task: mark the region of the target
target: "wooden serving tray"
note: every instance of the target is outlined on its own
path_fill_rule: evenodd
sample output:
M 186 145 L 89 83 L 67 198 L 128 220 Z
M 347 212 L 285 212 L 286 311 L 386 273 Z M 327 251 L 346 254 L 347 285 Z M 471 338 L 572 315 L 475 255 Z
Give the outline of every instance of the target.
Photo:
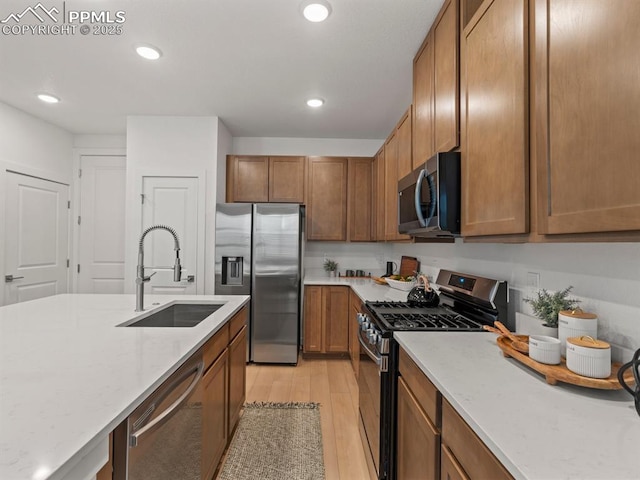
M 579 375 L 569 370 L 566 366 L 566 360 L 562 356 L 560 365 L 550 365 L 541 363 L 531 359 L 528 355 L 518 351 L 513 348 L 511 340 L 506 337 L 502 336 L 497 338 L 497 343 L 503 353 L 504 357 L 510 357 L 526 365 L 544 376 L 548 384 L 552 385 L 556 385 L 558 381 L 589 388 L 609 390 L 619 390 L 623 388 L 616 377 L 621 364 L 616 362 L 612 363 L 612 373 L 608 378 L 602 379 L 591 378 Z M 628 384 L 632 385 L 635 383 L 633 377 L 633 372 L 629 369 L 624 377 Z M 524 335 L 516 335 L 521 341 L 528 342 L 528 336 Z

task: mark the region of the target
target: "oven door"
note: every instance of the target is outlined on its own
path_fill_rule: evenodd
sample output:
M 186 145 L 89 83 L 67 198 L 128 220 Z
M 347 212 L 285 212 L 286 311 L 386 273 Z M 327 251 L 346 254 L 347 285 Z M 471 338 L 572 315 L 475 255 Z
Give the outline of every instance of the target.
M 377 347 L 369 342 L 366 331 L 359 330 L 359 340 L 361 347 L 358 382 L 359 398 L 359 409 L 362 434 L 366 452 L 372 461 L 378 479 L 388 479 L 390 468 L 390 453 L 391 429 L 389 408 L 391 407 L 391 396 L 390 374 L 388 370 L 388 355 L 380 353 Z

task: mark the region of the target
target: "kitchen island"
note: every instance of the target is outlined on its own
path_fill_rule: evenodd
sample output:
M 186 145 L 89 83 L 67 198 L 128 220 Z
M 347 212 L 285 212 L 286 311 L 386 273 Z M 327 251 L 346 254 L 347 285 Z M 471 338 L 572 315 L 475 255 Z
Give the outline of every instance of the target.
M 597 390 L 560 383 L 555 386 L 548 385 L 544 377 L 513 360 L 504 358 L 496 343 L 495 335 L 484 333 L 451 333 L 395 332 L 394 336 L 416 364 L 515 479 L 631 480 L 640 478 L 640 420 L 634 408 L 632 399 L 626 392 Z
M 68 478 L 69 472 L 108 453 L 108 434 L 133 411 L 137 406 L 224 325 L 249 300 L 249 296 L 145 296 L 147 312 L 134 313 L 135 295 L 96 295 L 64 294 L 0 308 L 0 477 L 4 480 L 52 480 Z M 224 305 L 196 326 L 181 328 L 162 328 L 146 327 L 126 328 L 117 326 L 160 309 L 173 303 L 211 303 Z

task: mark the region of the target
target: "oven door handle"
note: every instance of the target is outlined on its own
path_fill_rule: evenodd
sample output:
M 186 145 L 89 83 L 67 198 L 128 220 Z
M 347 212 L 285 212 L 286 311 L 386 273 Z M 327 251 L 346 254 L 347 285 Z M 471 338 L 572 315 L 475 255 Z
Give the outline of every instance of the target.
M 379 373 L 386 372 L 388 371 L 388 366 L 387 357 L 382 355 L 376 355 L 363 340 L 360 334 L 358 336 L 359 342 L 362 347 L 370 359 L 375 362 L 379 369 Z

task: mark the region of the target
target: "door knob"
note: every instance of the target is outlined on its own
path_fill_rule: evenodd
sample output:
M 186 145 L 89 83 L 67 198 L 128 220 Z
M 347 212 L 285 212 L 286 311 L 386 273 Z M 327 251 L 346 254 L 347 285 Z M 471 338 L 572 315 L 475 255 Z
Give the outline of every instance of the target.
M 5 275 L 5 282 L 8 283 L 18 279 L 22 279 L 25 277 L 23 276 L 19 276 L 15 277 L 12 275 Z
M 195 281 L 195 276 L 193 275 L 188 275 L 187 278 L 187 282 L 192 283 Z

